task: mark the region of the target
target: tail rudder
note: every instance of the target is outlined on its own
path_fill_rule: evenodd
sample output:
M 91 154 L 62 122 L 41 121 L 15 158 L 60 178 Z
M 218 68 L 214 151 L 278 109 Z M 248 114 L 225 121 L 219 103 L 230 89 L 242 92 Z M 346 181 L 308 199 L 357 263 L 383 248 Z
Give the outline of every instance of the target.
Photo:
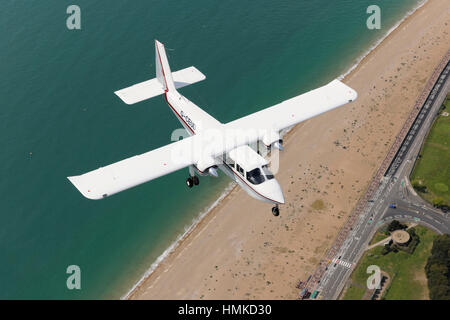
M 155 54 L 156 76 L 158 80 L 163 86 L 165 92 L 172 91 L 176 91 L 170 68 L 165 50 L 164 45 L 156 39 L 155 41 Z

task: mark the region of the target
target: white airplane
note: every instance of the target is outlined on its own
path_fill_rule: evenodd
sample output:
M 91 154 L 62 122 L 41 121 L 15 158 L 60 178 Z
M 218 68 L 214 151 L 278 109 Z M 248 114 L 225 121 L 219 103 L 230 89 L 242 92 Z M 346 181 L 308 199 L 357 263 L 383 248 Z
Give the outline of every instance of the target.
M 199 176 L 217 176 L 217 167 L 238 184 L 251 196 L 259 200 L 274 204 L 272 212 L 275 216 L 279 216 L 279 205 L 284 203 L 284 197 L 281 187 L 269 169 L 269 163 L 259 152 L 260 141 L 266 150 L 283 149 L 280 131 L 325 112 L 355 100 L 357 96 L 356 91 L 336 79 L 326 85 L 231 122 L 223 124 L 211 116 L 179 93 L 177 89 L 205 79 L 204 75 L 193 66 L 171 73 L 163 43 L 155 41 L 156 78 L 132 86 L 115 92 L 126 104 L 133 104 L 163 94 L 168 105 L 190 136 L 162 147 L 77 176 L 68 177 L 71 183 L 88 199 L 101 199 L 180 169 L 189 167 L 189 176 L 185 182 L 189 188 L 199 184 Z M 248 145 L 257 143 L 256 151 Z

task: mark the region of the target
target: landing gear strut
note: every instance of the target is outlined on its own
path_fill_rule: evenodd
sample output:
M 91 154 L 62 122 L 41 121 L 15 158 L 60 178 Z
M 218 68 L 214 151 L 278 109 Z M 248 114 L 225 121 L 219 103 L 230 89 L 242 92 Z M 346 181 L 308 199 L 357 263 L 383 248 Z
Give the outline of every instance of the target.
M 275 216 L 279 216 L 279 209 L 278 205 L 275 205 L 272 209 L 272 214 Z
M 194 170 L 191 165 L 189 168 L 189 178 L 186 179 L 186 185 L 190 188 L 191 188 L 195 185 L 198 185 L 199 183 L 199 178 L 195 174 Z

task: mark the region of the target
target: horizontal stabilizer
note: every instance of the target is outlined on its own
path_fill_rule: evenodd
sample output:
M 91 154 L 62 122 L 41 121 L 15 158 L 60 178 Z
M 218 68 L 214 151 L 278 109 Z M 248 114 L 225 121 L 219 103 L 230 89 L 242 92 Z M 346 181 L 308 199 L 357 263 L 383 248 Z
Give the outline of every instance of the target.
M 156 77 L 154 78 L 117 91 L 115 93 L 118 97 L 122 99 L 125 103 L 130 105 L 163 94 L 164 90 L 161 84 Z M 206 77 L 198 69 L 193 66 L 186 68 L 172 73 L 172 75 L 176 89 L 181 88 L 194 83 L 204 80 Z

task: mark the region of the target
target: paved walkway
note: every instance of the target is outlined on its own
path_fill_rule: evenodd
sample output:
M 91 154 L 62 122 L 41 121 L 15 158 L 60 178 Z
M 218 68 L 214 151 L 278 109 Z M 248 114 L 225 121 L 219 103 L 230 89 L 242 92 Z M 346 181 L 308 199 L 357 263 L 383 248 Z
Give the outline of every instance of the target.
M 377 246 L 383 245 L 390 241 L 392 237 L 390 236 L 372 245 L 368 246 L 367 245 L 366 251 L 371 249 Z M 413 223 L 405 230 L 407 230 L 418 225 L 417 223 Z

